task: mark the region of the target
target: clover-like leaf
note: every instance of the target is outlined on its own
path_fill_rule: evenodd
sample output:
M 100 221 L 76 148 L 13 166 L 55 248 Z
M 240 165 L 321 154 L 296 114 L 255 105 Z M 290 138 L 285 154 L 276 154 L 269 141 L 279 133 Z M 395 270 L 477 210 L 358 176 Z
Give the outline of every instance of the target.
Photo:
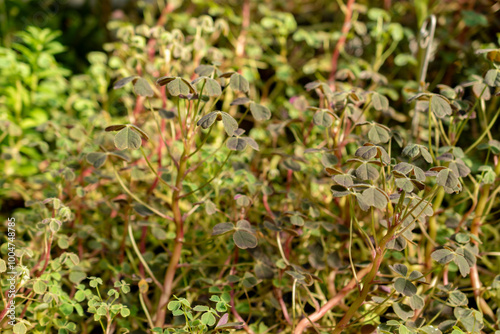
M 377 147 L 373 145 L 367 145 L 359 147 L 356 151 L 354 155 L 360 157 L 366 160 L 369 160 L 375 158 L 377 155 L 378 154 Z
M 417 290 L 416 286 L 410 281 L 405 278 L 400 277 L 396 279 L 394 283 L 394 287 L 398 292 L 410 297 L 416 294 Z
M 108 154 L 101 152 L 94 152 L 87 154 L 86 158 L 87 162 L 88 162 L 94 166 L 94 168 L 99 168 L 103 166 L 107 159 Z
M 367 163 L 362 163 L 356 170 L 356 175 L 359 179 L 364 180 L 375 180 L 379 177 L 379 173 L 377 169 L 371 165 Z
M 204 129 L 206 129 L 213 125 L 217 119 L 218 115 L 218 113 L 216 112 L 210 112 L 210 113 L 204 116 L 197 122 L 197 126 L 201 126 Z
M 191 93 L 195 95 L 196 91 L 192 85 L 190 85 L 192 84 L 183 78 L 177 77 L 167 83 L 167 89 L 169 93 L 173 96 L 177 96 L 182 95 L 186 96 Z
M 402 264 L 396 264 L 392 266 L 390 264 L 389 266 L 391 270 L 392 270 L 401 276 L 406 277 L 406 276 L 408 273 L 408 269 L 406 265 Z
M 375 207 L 380 209 L 384 209 L 387 205 L 388 201 L 388 197 L 383 190 L 373 187 L 371 187 L 363 191 L 362 196 L 364 201 L 367 205 Z
M 457 254 L 454 259 L 455 264 L 457 265 L 459 269 L 462 276 L 465 277 L 469 274 L 470 270 L 470 268 L 469 264 L 465 258 L 464 256 L 460 255 Z
M 133 129 L 128 126 L 118 132 L 115 136 L 114 141 L 116 147 L 121 150 L 130 148 L 135 150 L 140 148 L 141 144 L 142 144 L 141 137 L 136 131 L 132 130 Z
M 406 320 L 414 315 L 414 311 L 408 306 L 400 303 L 395 302 L 392 306 L 394 311 L 398 317 L 404 321 L 406 321 Z
M 247 80 L 243 76 L 238 73 L 235 73 L 231 75 L 230 80 L 230 86 L 233 90 L 238 91 L 245 93 L 248 93 L 249 89 L 249 84 Z
M 326 128 L 330 127 L 333 123 L 333 121 L 332 117 L 330 113 L 325 111 L 318 111 L 313 117 L 313 121 L 315 125 L 320 126 L 326 127 Z
M 448 116 L 452 114 L 452 110 L 450 104 L 447 100 L 442 97 L 438 95 L 433 95 L 430 100 L 429 103 L 429 107 L 434 114 L 439 118 L 444 118 L 442 117 Z
M 224 128 L 228 136 L 232 136 L 234 133 L 238 128 L 238 122 L 229 114 L 225 112 L 221 111 L 219 111 L 220 116 L 221 116 Z
M 459 180 L 457 176 L 451 169 L 447 168 L 446 168 L 444 169 L 443 169 L 437 174 L 436 181 L 438 185 L 442 186 L 447 193 L 452 193 L 458 191 Z
M 439 263 L 442 264 L 446 264 L 453 260 L 454 259 L 454 255 L 450 250 L 446 249 L 441 249 L 434 251 L 431 255 L 432 259 L 433 259 Z
M 241 220 L 237 222 L 235 234 L 234 232 L 233 236 L 233 240 L 240 249 L 255 248 L 258 244 L 257 238 L 254 233 L 252 228 L 249 222 L 245 220 Z
M 220 223 L 214 226 L 212 232 L 212 236 L 225 234 L 226 233 L 233 231 L 235 228 L 234 224 L 229 222 L 225 222 L 227 223 Z
M 375 91 L 372 95 L 372 103 L 375 109 L 379 111 L 387 111 L 389 108 L 389 103 L 388 98 L 376 92 Z
M 448 299 L 448 303 L 452 305 L 451 306 L 455 307 L 458 306 L 464 306 L 468 304 L 468 300 L 467 295 L 462 292 L 458 290 L 456 290 L 451 292 Z
M 226 145 L 228 149 L 235 151 L 243 151 L 247 146 L 247 142 L 244 138 L 238 137 L 232 137 L 228 139 Z
M 385 128 L 378 125 L 372 125 L 368 133 L 368 137 L 370 141 L 374 144 L 376 144 L 385 143 L 389 141 L 390 137 L 389 133 Z
M 250 105 L 250 110 L 255 120 L 260 121 L 269 120 L 271 117 L 271 113 L 269 109 L 265 106 L 252 102 Z
M 425 306 L 425 302 L 423 298 L 416 294 L 410 297 L 410 307 L 414 310 L 421 309 Z
M 216 97 L 221 95 L 222 93 L 221 87 L 219 83 L 215 80 L 211 78 L 206 77 L 205 75 L 194 80 L 192 83 L 195 84 L 201 81 L 204 81 L 203 88 L 201 94 L 208 95 L 206 96 Z
M 138 78 L 134 85 L 134 90 L 137 95 L 145 97 L 152 97 L 154 96 L 154 92 L 147 80 L 143 78 Z
M 126 77 L 119 80 L 114 83 L 113 88 L 114 90 L 119 89 L 123 87 L 127 84 L 140 77 L 136 76 L 129 76 L 131 77 Z

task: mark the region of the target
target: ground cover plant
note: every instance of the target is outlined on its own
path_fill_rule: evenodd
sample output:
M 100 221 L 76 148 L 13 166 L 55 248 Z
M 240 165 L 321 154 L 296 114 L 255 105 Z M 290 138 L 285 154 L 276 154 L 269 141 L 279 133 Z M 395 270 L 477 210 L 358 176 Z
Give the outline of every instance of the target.
M 138 2 L 112 11 L 102 28 L 108 38 L 100 50 L 81 55 L 62 42 L 70 38 L 52 28 L 60 22 L 73 27 L 74 9 L 51 15 L 50 28 L 7 21 L 1 26 L 0 71 L 1 227 L 0 264 L 2 299 L 0 326 L 2 333 L 500 333 L 499 192 L 500 38 L 497 18 L 500 6 L 484 1 L 466 3 L 337 1 L 259 3 L 246 0 L 238 8 L 231 2 Z M 2 15 L 27 10 L 21 2 L 2 1 Z M 87 44 L 102 43 L 101 34 Z

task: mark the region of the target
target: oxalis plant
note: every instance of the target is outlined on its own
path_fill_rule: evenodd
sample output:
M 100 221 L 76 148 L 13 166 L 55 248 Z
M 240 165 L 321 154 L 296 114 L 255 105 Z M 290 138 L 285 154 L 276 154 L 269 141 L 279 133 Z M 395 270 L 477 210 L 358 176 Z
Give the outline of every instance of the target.
M 135 243 L 132 224 L 128 224 L 128 232 L 134 251 L 146 271 L 148 279 L 156 284 L 159 293 L 155 296 L 157 306 L 148 308 L 141 298 L 141 304 L 151 326 L 161 329 L 165 322 L 168 304 L 170 310 L 179 310 L 175 303 L 170 303 L 183 247 L 186 228 L 193 222 L 189 222 L 190 216 L 202 202 L 192 202 L 193 196 L 207 191 L 209 185 L 220 176 L 233 153 L 249 149 L 260 150 L 255 140 L 245 135 L 245 130 L 238 127 L 250 111 L 255 120 L 262 121 L 269 119 L 271 115 L 270 111 L 264 106 L 252 101 L 248 96 L 250 86 L 247 80 L 237 72 L 221 72 L 216 65 L 202 65 L 195 69 L 196 79 L 188 80 L 183 77 L 167 76 L 158 78 L 155 85 L 151 85 L 147 78 L 136 76 L 127 77 L 117 81 L 114 85 L 115 90 L 121 88 L 128 84 L 133 84 L 134 93 L 139 97 L 144 98 L 150 112 L 136 124 L 116 124 L 106 127 L 104 131 L 116 133 L 113 140 L 116 151 L 102 145 L 102 151 L 87 154 L 87 161 L 97 168 L 101 167 L 108 158 L 112 159 L 114 176 L 127 195 L 133 199 L 135 212 L 143 216 L 156 215 L 164 219 L 166 225 L 175 223 L 175 237 L 172 244 L 169 262 L 162 281 L 156 278 Z M 144 163 L 155 176 L 154 184 L 161 185 L 161 203 L 152 203 L 142 196 L 133 191 L 127 177 L 128 167 L 118 165 L 121 160 L 132 164 Z M 248 221 L 239 221 L 236 226 L 235 242 L 238 247 L 243 248 L 256 247 L 257 241 L 252 226 Z M 230 89 L 233 99 L 230 106 L 242 106 L 243 112 L 236 118 L 226 111 L 218 110 L 219 102 Z M 216 312 L 209 308 L 201 318 L 202 326 L 214 326 L 213 316 L 218 316 Z M 150 136 L 142 128 L 145 122 L 152 122 L 156 127 L 158 140 L 154 142 L 150 140 Z M 205 169 L 203 173 L 205 177 L 199 184 L 190 180 L 191 174 L 200 173 L 201 168 Z M 141 154 L 134 162 L 125 152 L 139 150 Z M 198 311 L 205 307 L 194 307 L 194 311 Z M 182 298 L 179 305 L 187 305 Z M 188 321 L 193 319 L 187 312 Z M 211 143 L 210 148 L 205 147 L 207 143 Z M 170 108 L 166 107 L 170 103 L 174 105 Z M 198 326 L 188 322 L 188 326 Z M 212 166 L 207 168 L 207 162 Z
M 326 129 L 326 135 L 320 143 L 320 148 L 307 148 L 305 152 L 322 154 L 321 161 L 332 180 L 333 212 L 340 213 L 339 222 L 345 222 L 348 238 L 347 249 L 352 279 L 333 297 L 311 314 L 306 314 L 294 329 L 294 333 L 303 333 L 308 326 L 320 332 L 325 328 L 316 324 L 352 292 L 357 291 L 349 305 L 343 307 L 342 315 L 331 328 L 331 333 L 351 332 L 408 333 L 478 333 L 494 329 L 496 316 L 484 298 L 486 292 L 478 278 L 477 270 L 478 244 L 481 244 L 478 231 L 492 207 L 497 191 L 491 192 L 491 184 L 495 183 L 500 170 L 496 155 L 499 141 L 493 140 L 480 144 L 486 136 L 492 137 L 490 131 L 500 113 L 500 108 L 485 121 L 482 134 L 465 150 L 457 145 L 474 112 L 486 113 L 485 102 L 491 98 L 490 87 L 498 87 L 497 50 L 486 50 L 487 57 L 496 66 L 475 82 L 467 84 L 476 96 L 475 104 L 461 99 L 464 87 L 451 88 L 441 85 L 439 94 L 426 91 L 410 96 L 408 104 L 416 102 L 414 112 L 425 119 L 418 127 L 423 133 L 421 138 L 411 138 L 382 124 L 364 119 L 366 110 L 389 112 L 388 99 L 379 93 L 354 89 L 347 91 L 334 92 L 323 82 L 313 82 L 306 86 L 320 97 L 318 105 L 303 110 L 312 114 L 312 124 L 319 126 L 319 133 Z M 455 216 L 452 209 L 447 212 L 447 226 L 454 227 L 454 233 L 447 232 L 449 242 L 441 246 L 437 243 L 441 208 L 446 195 L 461 196 L 468 193 L 460 202 L 472 200 L 472 208 L 452 225 L 449 219 Z M 471 170 L 465 162 L 476 147 L 487 150 L 486 162 L 476 168 L 476 175 L 471 178 Z M 470 277 L 471 290 L 457 288 L 449 278 L 450 268 L 453 264 L 456 279 Z M 304 270 L 298 270 L 292 263 L 295 301 L 295 282 L 301 282 L 305 288 L 308 284 Z M 410 262 L 387 265 L 386 261 L 395 252 L 403 252 Z M 353 254 L 358 247 L 367 249 L 369 264 L 361 264 Z M 348 141 L 356 132 L 362 136 L 364 145 L 354 146 Z M 354 154 L 344 158 L 343 147 Z M 427 246 L 419 249 L 412 246 L 418 244 Z M 494 155 L 494 168 L 489 164 Z M 380 324 L 377 328 L 373 321 L 377 319 Z M 286 265 L 290 264 L 283 254 Z M 420 235 L 416 240 L 415 230 Z

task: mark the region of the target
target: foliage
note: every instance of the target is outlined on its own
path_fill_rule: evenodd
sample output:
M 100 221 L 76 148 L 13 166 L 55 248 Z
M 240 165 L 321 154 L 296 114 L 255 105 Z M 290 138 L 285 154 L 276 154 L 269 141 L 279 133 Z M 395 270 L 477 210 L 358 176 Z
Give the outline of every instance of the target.
M 481 30 L 496 31 L 495 15 L 480 5 L 414 3 L 403 1 L 379 9 L 370 2 L 349 1 L 345 4 L 322 1 L 261 3 L 243 1 L 241 13 L 228 2 L 211 2 L 140 4 L 143 21 L 126 11 L 130 19 L 110 21 L 107 26 L 113 39 L 103 45 L 104 52 L 89 52 L 87 69 L 81 75 L 60 65 L 65 49 L 59 32 L 30 26 L 16 34 L 16 41 L 0 49 L 0 148 L 2 153 L 0 201 L 5 219 L 15 217 L 15 230 L 2 239 L 0 264 L 3 310 L 0 314 L 1 333 L 93 333 L 305 333 L 494 333 L 500 331 L 500 277 L 498 273 L 498 209 L 500 140 L 498 133 L 500 70 L 500 44 Z M 429 68 L 430 83 L 417 82 L 422 62 L 415 34 L 429 12 L 438 15 L 434 61 Z M 14 237 L 18 276 L 15 300 L 7 296 L 9 237 Z M 6 311 L 15 302 L 17 325 L 7 325 Z M 339 22 L 347 17 L 347 32 Z M 455 39 L 468 42 L 456 46 Z

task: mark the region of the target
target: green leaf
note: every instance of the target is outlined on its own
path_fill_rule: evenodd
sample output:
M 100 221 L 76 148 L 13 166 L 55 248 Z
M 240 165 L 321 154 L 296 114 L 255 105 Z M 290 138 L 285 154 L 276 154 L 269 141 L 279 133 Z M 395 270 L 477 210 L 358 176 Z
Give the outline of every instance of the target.
M 5 260 L 1 259 L 0 260 L 0 273 L 4 272 L 8 269 L 7 268 Z
M 127 126 L 116 134 L 114 140 L 115 145 L 118 149 L 122 150 L 130 148 L 135 150 L 140 148 L 141 144 L 142 144 L 141 137 L 138 133 Z
M 450 293 L 448 300 L 449 304 L 454 307 L 459 306 L 464 306 L 468 304 L 468 299 L 466 295 L 462 292 L 458 290 L 455 290 Z
M 67 317 L 68 316 L 72 314 L 74 309 L 73 305 L 72 305 L 68 303 L 65 303 L 61 305 L 59 309 L 60 309 L 61 313 Z
M 225 112 L 221 111 L 218 112 L 222 118 L 223 125 L 226 132 L 228 136 L 232 136 L 234 133 L 238 128 L 238 122 L 229 114 Z
M 401 276 L 406 277 L 406 276 L 408 273 L 408 269 L 406 265 L 402 264 L 396 264 L 393 266 L 389 265 L 390 269 L 392 270 Z
M 245 93 L 249 93 L 249 84 L 247 80 L 241 75 L 237 73 L 235 73 L 231 75 L 230 80 L 230 86 L 233 90 L 238 91 Z
M 381 127 L 376 125 L 373 125 L 369 131 L 368 133 L 368 137 L 370 141 L 374 144 L 376 144 L 385 143 L 389 141 L 390 137 L 388 131 Z
M 433 259 L 439 263 L 442 264 L 446 264 L 453 260 L 454 259 L 454 255 L 450 250 L 446 249 L 441 249 L 434 251 L 431 255 L 432 259 Z
M 197 122 L 197 126 L 201 126 L 203 129 L 207 129 L 208 128 L 214 124 L 217 118 L 218 114 L 217 112 L 210 112 L 210 113 L 204 116 Z
M 210 312 L 207 312 L 202 315 L 201 320 L 204 325 L 211 326 L 215 325 L 216 320 L 214 315 Z
M 33 285 L 33 289 L 37 294 L 41 294 L 45 293 L 46 289 L 47 289 L 47 285 L 44 281 L 40 280 L 37 280 Z
M 313 117 L 313 121 L 315 125 L 320 126 L 322 126 L 326 128 L 330 127 L 333 123 L 333 121 L 332 117 L 328 112 L 322 111 L 318 111 Z
M 167 306 L 168 310 L 172 311 L 177 310 L 181 307 L 181 303 L 178 301 L 177 301 L 173 300 L 175 301 L 170 301 Z
M 372 103 L 375 109 L 379 111 L 387 111 L 389 108 L 389 103 L 388 98 L 376 92 L 375 91 L 372 95 Z
M 349 195 L 351 192 L 345 187 L 341 185 L 332 185 L 331 188 L 332 195 L 335 197 L 341 197 Z
M 178 77 L 177 77 L 172 80 L 170 80 L 167 84 L 167 89 L 171 96 L 176 96 L 182 95 L 186 96 L 190 93 L 196 93 L 196 92 L 189 82 L 188 82 L 182 78 Z
M 134 86 L 134 90 L 137 95 L 145 97 L 152 97 L 154 96 L 154 92 L 147 80 L 143 78 L 139 78 L 135 83 Z
M 131 77 L 126 77 L 119 80 L 114 83 L 113 88 L 114 90 L 119 89 L 123 87 L 130 82 L 131 82 L 136 79 L 140 77 L 136 76 L 129 76 Z
M 442 97 L 438 95 L 432 95 L 429 104 L 429 106 L 432 111 L 438 118 L 442 118 L 446 116 L 448 116 L 452 114 L 452 110 L 450 105 L 449 102 Z
M 375 180 L 379 177 L 379 173 L 377 169 L 371 165 L 367 163 L 362 163 L 356 170 L 356 175 L 359 179 L 364 180 Z
M 213 230 L 212 231 L 212 236 L 224 234 L 234 230 L 235 228 L 234 224 L 229 222 L 225 222 L 227 223 L 220 223 L 214 226 Z
M 378 188 L 370 187 L 363 192 L 362 195 L 364 201 L 367 205 L 372 206 L 378 208 L 382 210 L 387 206 L 388 200 L 387 196 L 382 190 Z
M 247 142 L 244 138 L 236 137 L 232 137 L 230 138 L 229 138 L 226 144 L 226 145 L 230 150 L 237 151 L 243 151 L 247 146 Z
M 488 19 L 486 16 L 479 13 L 475 11 L 469 10 L 463 10 L 461 11 L 462 17 L 464 22 L 467 27 L 475 27 L 480 26 L 487 27 L 488 25 Z
M 25 324 L 21 322 L 19 322 L 15 324 L 12 329 L 15 334 L 23 334 L 27 333 L 27 328 Z
M 128 317 L 131 313 L 129 309 L 125 306 L 123 306 L 120 311 L 120 315 L 123 317 Z
M 460 272 L 463 277 L 465 277 L 469 274 L 470 270 L 470 268 L 469 264 L 465 258 L 464 256 L 460 255 L 457 254 L 454 259 L 455 264 L 459 267 Z
M 191 83 L 195 84 L 201 81 L 205 81 L 201 94 L 209 96 L 214 97 L 220 96 L 222 93 L 221 87 L 219 83 L 215 80 L 211 78 L 205 77 L 201 77 L 196 79 Z
M 413 317 L 414 313 L 414 312 L 409 306 L 395 302 L 392 306 L 394 311 L 398 317 L 404 321 L 405 321 L 409 318 Z
M 78 290 L 75 294 L 75 296 L 74 297 L 77 302 L 83 302 L 81 301 L 85 300 L 85 292 L 82 290 Z
M 356 151 L 354 155 L 363 158 L 364 160 L 368 160 L 372 159 L 376 157 L 378 153 L 377 147 L 372 145 L 367 145 L 359 147 Z
M 99 168 L 103 166 L 107 159 L 108 154 L 101 152 L 94 152 L 87 154 L 86 158 L 87 162 L 93 165 L 95 169 L 96 168 Z
M 414 284 L 410 281 L 404 278 L 400 277 L 396 279 L 394 283 L 394 287 L 398 292 L 410 297 L 416 294 L 417 293 L 417 289 Z
M 209 311 L 209 307 L 204 305 L 196 305 L 193 309 L 193 311 L 200 312 L 204 312 Z
M 265 106 L 252 102 L 250 105 L 250 110 L 255 120 L 260 121 L 269 120 L 271 117 L 271 113 L 269 109 Z
M 411 296 L 410 301 L 410 307 L 414 310 L 421 309 L 425 306 L 425 302 L 423 298 L 418 295 L 414 294 L 416 295 Z
M 437 174 L 436 181 L 438 185 L 442 186 L 447 193 L 452 193 L 456 191 L 458 191 L 458 187 L 459 181 L 457 176 L 451 169 L 447 168 L 446 168 L 444 169 L 443 169 Z
M 486 73 L 484 81 L 488 86 L 495 87 L 500 87 L 500 70 L 496 69 L 491 69 Z
M 241 220 L 237 222 L 236 229 L 235 233 L 233 235 L 233 239 L 236 245 L 241 249 L 254 248 L 256 247 L 258 243 L 257 239 L 249 222 L 245 220 Z

